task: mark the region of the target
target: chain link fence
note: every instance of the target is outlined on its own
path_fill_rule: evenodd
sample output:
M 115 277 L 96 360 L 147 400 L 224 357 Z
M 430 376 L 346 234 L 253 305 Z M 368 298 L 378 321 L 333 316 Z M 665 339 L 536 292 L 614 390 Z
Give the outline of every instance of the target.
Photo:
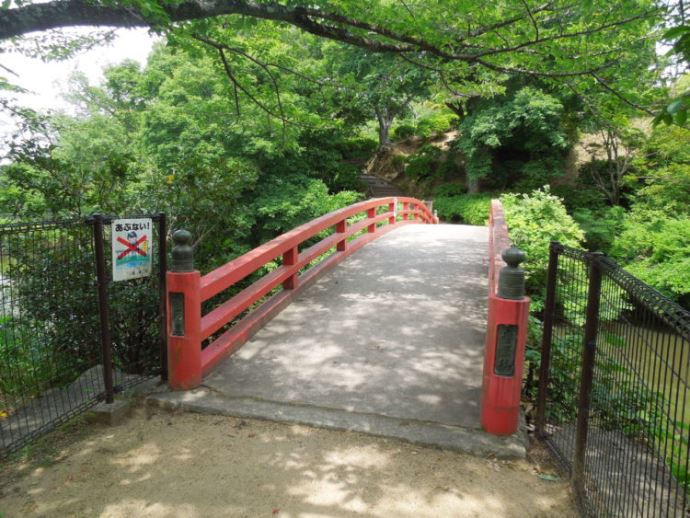
M 579 502 L 588 516 L 651 517 L 686 516 L 688 504 L 688 470 L 690 434 L 690 402 L 688 387 L 688 368 L 690 360 L 690 313 L 623 270 L 604 255 L 584 252 L 552 243 L 544 322 L 537 425 L 537 434 L 545 440 L 571 475 Z
M 110 218 L 100 218 L 102 226 L 97 226 L 95 218 L 5 225 L 0 226 L 0 457 L 101 401 L 112 399 L 112 395 L 161 373 L 163 344 L 161 299 L 165 254 L 165 217 L 157 214 L 154 218 L 153 240 L 159 247 L 158 253 L 153 253 L 153 273 L 150 277 L 115 283 L 111 280 Z M 104 260 L 103 292 L 107 303 L 104 309 L 99 297 L 95 242 L 94 238 L 99 231 L 107 245 Z M 105 309 L 111 338 L 106 346 L 109 354 L 105 357 L 102 320 Z M 112 388 L 106 381 L 112 378 Z

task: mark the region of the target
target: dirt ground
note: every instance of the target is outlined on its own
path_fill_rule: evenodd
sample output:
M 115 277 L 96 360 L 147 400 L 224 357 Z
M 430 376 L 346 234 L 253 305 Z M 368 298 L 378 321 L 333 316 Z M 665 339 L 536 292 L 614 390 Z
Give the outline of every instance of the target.
M 254 517 L 303 518 L 365 516 L 386 517 L 577 517 L 567 483 L 554 477 L 552 469 L 533 461 L 510 462 L 479 458 L 353 433 L 315 429 L 301 426 L 206 415 L 154 413 L 147 415 L 141 408 L 124 424 L 114 428 L 74 421 L 0 466 L 0 518 L 31 517 L 101 517 L 124 518 L 153 517 Z M 547 457 L 537 451 L 535 457 L 543 460 Z

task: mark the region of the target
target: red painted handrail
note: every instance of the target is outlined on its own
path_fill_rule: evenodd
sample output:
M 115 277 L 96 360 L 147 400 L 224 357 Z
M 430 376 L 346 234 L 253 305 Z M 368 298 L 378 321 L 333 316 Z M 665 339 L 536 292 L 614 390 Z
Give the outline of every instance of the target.
M 203 375 L 213 368 L 220 360 L 240 347 L 263 325 L 287 305 L 297 293 L 320 275 L 363 246 L 400 225 L 420 223 L 437 224 L 438 220 L 421 200 L 405 197 L 388 197 L 364 201 L 327 214 L 285 233 L 203 276 L 196 272 L 168 272 L 168 306 L 176 293 L 184 296 L 184 333 L 179 336 L 174 335 L 169 321 L 169 383 L 173 389 L 187 389 L 199 384 Z M 201 304 L 226 290 L 282 255 L 283 264 L 202 316 Z M 331 226 L 336 232 L 303 250 L 298 247 Z M 302 272 L 313 261 L 333 248 L 337 250 L 318 264 Z M 366 218 L 353 224 L 348 224 L 348 219 L 366 212 Z M 262 302 L 256 307 L 252 307 L 281 285 L 282 289 Z M 202 351 L 202 342 L 206 340 L 212 341 Z M 387 212 L 376 214 L 381 207 L 387 208 Z M 214 335 L 227 327 L 219 337 Z M 169 307 L 168 315 L 172 315 L 173 308 Z M 366 234 L 355 235 L 366 229 Z
M 530 302 L 530 298 L 512 299 L 503 298 L 497 294 L 498 275 L 501 269 L 506 266 L 500 254 L 512 245 L 508 232 L 504 212 L 500 201 L 495 199 L 491 201 L 489 224 L 489 305 L 488 309 L 482 393 L 480 408 L 480 422 L 484 430 L 495 435 L 510 435 L 518 430 L 522 373 L 527 333 Z M 497 360 L 499 357 L 503 366 L 510 351 L 510 340 L 514 340 L 512 355 L 513 372 L 509 375 L 504 369 L 496 370 Z M 501 355 L 498 350 L 501 334 L 503 328 L 503 344 L 508 346 L 508 354 L 504 348 Z M 512 335 L 504 334 L 511 329 Z
M 495 295 L 497 290 L 497 276 L 499 271 L 505 264 L 501 255 L 504 250 L 510 247 L 512 243 L 508 233 L 504 212 L 501 202 L 496 199 L 491 200 L 489 220 L 489 289 L 490 295 Z

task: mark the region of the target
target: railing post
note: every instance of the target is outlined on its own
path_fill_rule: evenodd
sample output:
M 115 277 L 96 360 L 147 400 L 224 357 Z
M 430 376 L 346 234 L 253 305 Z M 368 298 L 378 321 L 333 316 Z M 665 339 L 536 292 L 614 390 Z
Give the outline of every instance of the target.
M 556 297 L 556 290 L 558 266 L 558 256 L 562 246 L 556 242 L 551 242 L 547 275 L 547 279 L 545 305 L 543 315 L 543 327 L 541 349 L 541 360 L 540 364 L 537 406 L 536 429 L 537 438 L 545 438 L 545 417 L 546 401 L 550 369 L 551 351 L 553 331 L 553 325 Z
M 348 220 L 344 219 L 336 224 L 336 233 L 341 234 L 345 234 L 347 230 L 347 221 Z M 344 236 L 343 239 L 337 242 L 336 250 L 343 253 L 347 248 L 347 241 Z
M 524 295 L 525 291 L 524 272 L 518 265 L 526 259 L 523 252 L 513 246 L 503 252 L 502 257 L 507 265 L 500 271 L 497 294 L 489 293 L 489 306 L 488 325 L 486 342 L 481 403 L 481 424 L 484 430 L 495 435 L 511 435 L 517 431 L 519 422 L 521 383 L 527 331 L 530 299 Z
M 370 220 L 376 216 L 376 209 L 375 207 L 367 210 L 367 215 Z M 372 233 L 376 232 L 376 225 L 377 224 L 373 223 L 369 225 L 368 226 L 368 233 Z
M 299 251 L 297 247 L 294 247 L 283 254 L 283 266 L 290 267 L 288 266 L 293 266 L 297 263 L 299 256 Z M 297 286 L 298 282 L 298 273 L 296 272 L 285 280 L 283 283 L 283 289 L 293 289 Z
M 585 462 L 590 409 L 599 318 L 599 310 L 601 294 L 602 275 L 599 260 L 605 254 L 592 252 L 589 256 L 589 279 L 585 325 L 583 343 L 578 410 L 574 460 L 573 467 L 573 484 L 578 497 L 584 497 L 585 485 Z
M 403 208 L 402 206 L 403 214 L 403 220 L 408 220 L 408 214 L 404 211 L 407 211 L 409 206 L 408 202 L 403 202 Z
M 395 224 L 397 215 L 397 198 L 395 198 L 390 202 L 388 207 L 388 211 L 392 214 L 389 218 L 388 224 Z
M 193 250 L 191 234 L 184 230 L 177 230 L 173 235 L 172 266 L 167 275 L 168 333 L 168 380 L 170 388 L 174 390 L 186 390 L 198 386 L 202 380 L 201 349 L 201 275 L 193 266 Z

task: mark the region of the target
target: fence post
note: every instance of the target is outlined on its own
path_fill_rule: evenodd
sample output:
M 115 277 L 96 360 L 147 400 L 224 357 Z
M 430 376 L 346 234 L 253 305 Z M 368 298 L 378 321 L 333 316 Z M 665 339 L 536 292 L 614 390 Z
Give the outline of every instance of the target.
M 191 233 L 184 230 L 178 230 L 173 234 L 172 269 L 167 273 L 168 305 L 168 367 L 169 387 L 174 390 L 186 390 L 198 386 L 202 380 L 201 351 L 201 297 L 200 292 L 201 280 L 200 273 L 193 268 L 193 250 Z
M 161 372 L 160 376 L 162 381 L 167 381 L 168 377 L 167 349 L 167 310 L 166 297 L 167 291 L 166 287 L 167 267 L 167 219 L 165 213 L 159 213 L 158 245 L 159 263 L 159 287 L 160 309 L 160 350 Z
M 104 222 L 102 214 L 95 214 L 93 217 L 93 226 L 97 281 L 100 328 L 100 333 L 103 368 L 103 373 L 105 396 L 105 402 L 109 404 L 114 402 L 113 366 L 112 361 L 112 341 L 110 325 L 108 297 L 107 291 L 108 281 L 106 270 L 106 266 L 104 246 Z
M 540 364 L 537 406 L 536 429 L 537 438 L 545 438 L 545 415 L 546 399 L 548 387 L 548 380 L 550 369 L 551 351 L 553 331 L 553 323 L 555 308 L 556 290 L 558 266 L 558 255 L 561 249 L 561 245 L 556 242 L 551 242 L 550 245 L 545 304 L 543 316 L 543 328 L 541 348 L 541 360 Z
M 368 209 L 367 214 L 368 218 L 374 218 L 376 215 L 376 207 Z M 373 223 L 369 225 L 368 226 L 368 233 L 372 233 L 376 232 L 376 225 L 377 224 Z
M 584 478 L 589 417 L 593 379 L 599 316 L 599 311 L 602 275 L 598 260 L 603 256 L 601 252 L 588 254 L 589 262 L 589 279 L 585 326 L 584 333 L 579 396 L 573 476 L 573 484 L 578 497 L 583 498 L 585 494 Z
M 283 255 L 283 266 L 293 266 L 298 262 L 299 254 L 298 247 L 294 247 L 287 251 Z M 296 273 L 286 279 L 283 283 L 283 289 L 292 289 L 296 288 L 298 281 L 298 274 Z

